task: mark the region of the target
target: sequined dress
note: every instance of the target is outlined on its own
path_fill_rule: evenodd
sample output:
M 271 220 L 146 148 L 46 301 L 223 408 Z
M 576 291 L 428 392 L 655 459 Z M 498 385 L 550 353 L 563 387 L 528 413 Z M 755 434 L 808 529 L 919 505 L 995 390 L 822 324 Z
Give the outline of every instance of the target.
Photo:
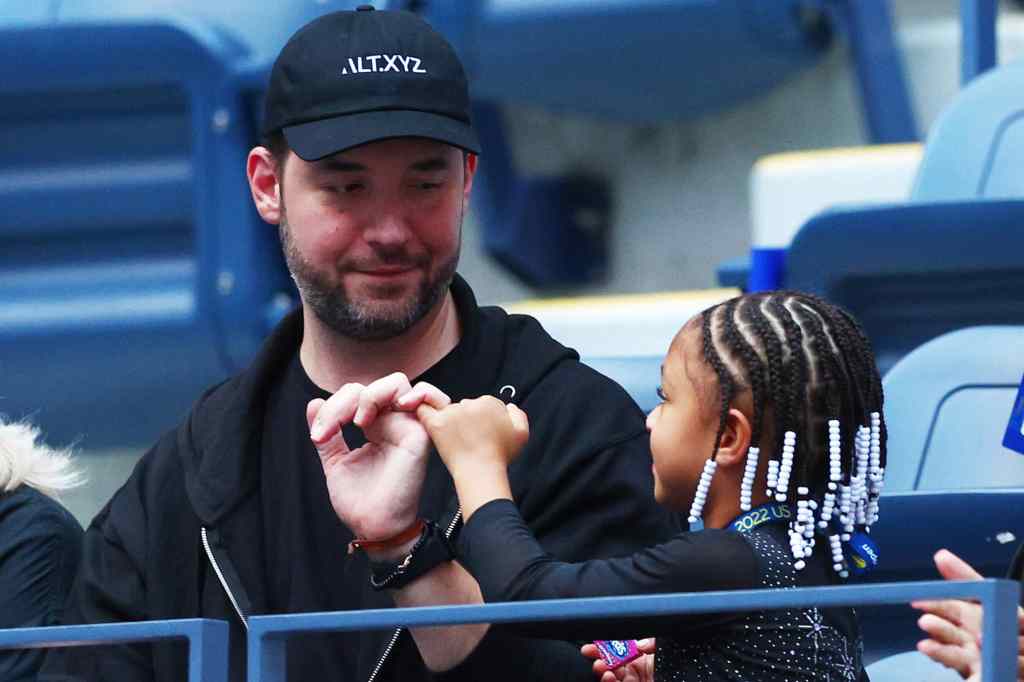
M 798 572 L 792 567 L 785 524 L 765 524 L 745 533 L 715 529 L 681 534 L 664 543 L 624 557 L 566 563 L 547 555 L 529 532 L 511 501 L 499 500 L 480 507 L 463 528 L 459 540 L 460 560 L 479 581 L 486 601 L 501 601 L 823 585 L 837 580 L 822 551 L 816 552 L 804 570 Z M 659 682 L 749 681 L 754 682 L 795 681 L 860 682 L 867 680 L 862 661 L 862 643 L 855 613 L 849 608 L 808 609 L 732 614 L 702 614 L 640 619 L 627 619 L 509 625 L 504 627 L 520 634 L 570 640 L 619 639 L 657 635 L 656 678 Z

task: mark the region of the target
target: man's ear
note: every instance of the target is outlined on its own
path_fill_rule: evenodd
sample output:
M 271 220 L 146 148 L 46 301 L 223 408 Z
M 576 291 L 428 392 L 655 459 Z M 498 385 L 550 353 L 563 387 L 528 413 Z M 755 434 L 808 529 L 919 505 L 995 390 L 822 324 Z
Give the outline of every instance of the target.
M 266 147 L 256 146 L 249 152 L 246 171 L 249 185 L 255 206 L 262 219 L 271 224 L 279 224 L 281 216 L 281 179 L 278 175 L 279 170 L 283 171 L 283 163 L 280 169 L 271 152 Z
M 727 415 L 725 427 L 715 459 L 719 467 L 745 466 L 745 456 L 750 445 L 752 432 L 750 420 L 742 411 L 731 407 Z
M 478 161 L 479 157 L 475 154 L 466 152 L 465 156 L 464 169 L 464 204 L 468 204 L 471 190 L 478 165 Z

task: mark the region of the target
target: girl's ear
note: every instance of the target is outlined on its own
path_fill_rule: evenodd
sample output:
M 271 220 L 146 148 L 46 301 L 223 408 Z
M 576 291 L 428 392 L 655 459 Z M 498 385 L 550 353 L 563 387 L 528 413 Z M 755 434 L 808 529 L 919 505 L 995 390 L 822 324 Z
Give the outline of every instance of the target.
M 716 457 L 719 466 L 745 466 L 745 456 L 750 445 L 752 431 L 750 421 L 742 411 L 731 407 L 727 415 L 725 429 L 722 436 Z

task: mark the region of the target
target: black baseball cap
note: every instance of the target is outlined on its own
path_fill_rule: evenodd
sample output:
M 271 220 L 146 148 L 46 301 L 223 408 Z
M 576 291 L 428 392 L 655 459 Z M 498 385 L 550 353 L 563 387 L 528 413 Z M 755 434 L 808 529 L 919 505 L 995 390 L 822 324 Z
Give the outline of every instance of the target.
M 301 158 L 310 162 L 365 143 L 396 137 L 423 137 L 437 140 L 479 154 L 479 143 L 471 122 L 468 86 L 463 67 L 451 45 L 419 16 L 405 11 L 377 11 L 365 4 L 353 11 L 339 11 L 321 16 L 303 27 L 289 39 L 273 65 L 266 97 L 262 131 L 265 136 L 282 130 L 290 148 Z

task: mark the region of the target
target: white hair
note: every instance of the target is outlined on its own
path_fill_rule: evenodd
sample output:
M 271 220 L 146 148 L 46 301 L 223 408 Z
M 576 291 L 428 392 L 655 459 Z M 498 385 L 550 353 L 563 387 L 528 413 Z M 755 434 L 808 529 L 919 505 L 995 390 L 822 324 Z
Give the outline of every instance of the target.
M 22 485 L 27 485 L 51 497 L 56 497 L 61 493 L 81 485 L 85 482 L 84 473 L 73 464 L 71 448 L 55 449 L 40 442 L 40 430 L 27 422 L 8 422 L 0 415 L 0 492 L 10 492 Z

